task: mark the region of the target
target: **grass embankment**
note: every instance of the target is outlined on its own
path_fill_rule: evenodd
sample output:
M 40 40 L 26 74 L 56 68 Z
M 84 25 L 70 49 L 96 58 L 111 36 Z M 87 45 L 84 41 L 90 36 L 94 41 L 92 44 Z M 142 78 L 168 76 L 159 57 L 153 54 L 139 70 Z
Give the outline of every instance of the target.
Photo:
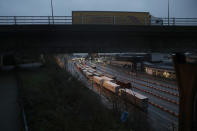
M 27 116 L 27 121 L 30 131 L 104 131 L 127 130 L 125 126 L 119 122 L 118 118 L 108 109 L 103 106 L 98 97 L 93 92 L 88 89 L 80 82 L 74 78 L 67 72 L 58 68 L 56 64 L 48 61 L 47 66 L 39 69 L 28 71 L 21 71 L 20 74 L 22 80 L 23 86 L 21 89 L 21 93 L 24 104 L 25 111 Z

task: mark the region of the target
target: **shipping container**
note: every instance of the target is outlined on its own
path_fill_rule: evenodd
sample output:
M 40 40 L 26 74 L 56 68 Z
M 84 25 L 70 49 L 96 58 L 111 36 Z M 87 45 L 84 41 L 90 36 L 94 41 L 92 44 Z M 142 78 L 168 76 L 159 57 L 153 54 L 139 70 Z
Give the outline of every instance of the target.
M 86 72 L 85 74 L 88 79 L 92 80 L 93 74 L 89 72 Z
M 103 87 L 108 90 L 116 94 L 120 93 L 119 92 L 120 86 L 110 81 L 104 81 L 103 83 Z
M 93 80 L 96 84 L 101 85 L 103 80 L 104 80 L 104 79 L 98 76 L 93 76 Z
M 116 82 L 114 80 L 114 79 L 104 76 L 100 77 L 106 81 Z
M 147 111 L 148 107 L 148 97 L 145 96 L 136 92 L 131 90 L 132 89 L 120 89 L 120 94 L 121 96 L 126 98 L 128 101 L 144 110 L 145 111 Z

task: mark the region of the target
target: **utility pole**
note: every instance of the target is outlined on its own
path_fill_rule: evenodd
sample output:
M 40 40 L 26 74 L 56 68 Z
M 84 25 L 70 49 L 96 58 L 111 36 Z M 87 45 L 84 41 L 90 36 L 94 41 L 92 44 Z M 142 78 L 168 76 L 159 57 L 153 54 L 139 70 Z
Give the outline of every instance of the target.
M 54 25 L 54 20 L 53 7 L 53 0 L 51 0 L 51 11 L 53 23 Z
M 168 0 L 168 27 L 170 24 L 170 19 L 169 21 L 170 13 L 170 1 Z

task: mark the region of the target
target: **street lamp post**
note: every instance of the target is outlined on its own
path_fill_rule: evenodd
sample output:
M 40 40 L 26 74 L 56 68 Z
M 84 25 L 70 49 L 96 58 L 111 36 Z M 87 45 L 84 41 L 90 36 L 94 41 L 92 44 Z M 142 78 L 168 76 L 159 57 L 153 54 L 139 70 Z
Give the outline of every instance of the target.
M 54 25 L 54 21 L 53 8 L 53 1 L 51 0 L 51 12 L 53 23 Z
M 170 19 L 169 21 L 170 13 L 170 8 L 169 10 L 170 6 L 169 0 L 168 1 L 168 25 L 170 25 Z

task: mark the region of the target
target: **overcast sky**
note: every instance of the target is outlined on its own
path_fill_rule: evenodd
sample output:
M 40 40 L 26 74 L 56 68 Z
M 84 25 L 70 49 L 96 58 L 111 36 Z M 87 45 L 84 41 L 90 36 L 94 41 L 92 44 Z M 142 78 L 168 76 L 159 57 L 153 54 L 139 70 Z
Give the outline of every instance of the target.
M 60 15 L 58 16 L 66 15 L 70 15 L 71 17 L 71 12 L 79 10 L 82 11 L 86 10 L 85 11 L 89 10 L 94 11 L 135 11 L 150 12 L 153 16 L 160 17 L 167 17 L 168 1 L 169 0 L 53 0 L 54 6 L 54 15 Z M 43 16 L 51 15 L 50 2 L 50 0 L 0 0 L 0 16 L 24 16 L 22 15 L 29 16 Z M 170 16 L 173 17 L 196 17 L 197 19 L 197 0 L 170 0 Z

